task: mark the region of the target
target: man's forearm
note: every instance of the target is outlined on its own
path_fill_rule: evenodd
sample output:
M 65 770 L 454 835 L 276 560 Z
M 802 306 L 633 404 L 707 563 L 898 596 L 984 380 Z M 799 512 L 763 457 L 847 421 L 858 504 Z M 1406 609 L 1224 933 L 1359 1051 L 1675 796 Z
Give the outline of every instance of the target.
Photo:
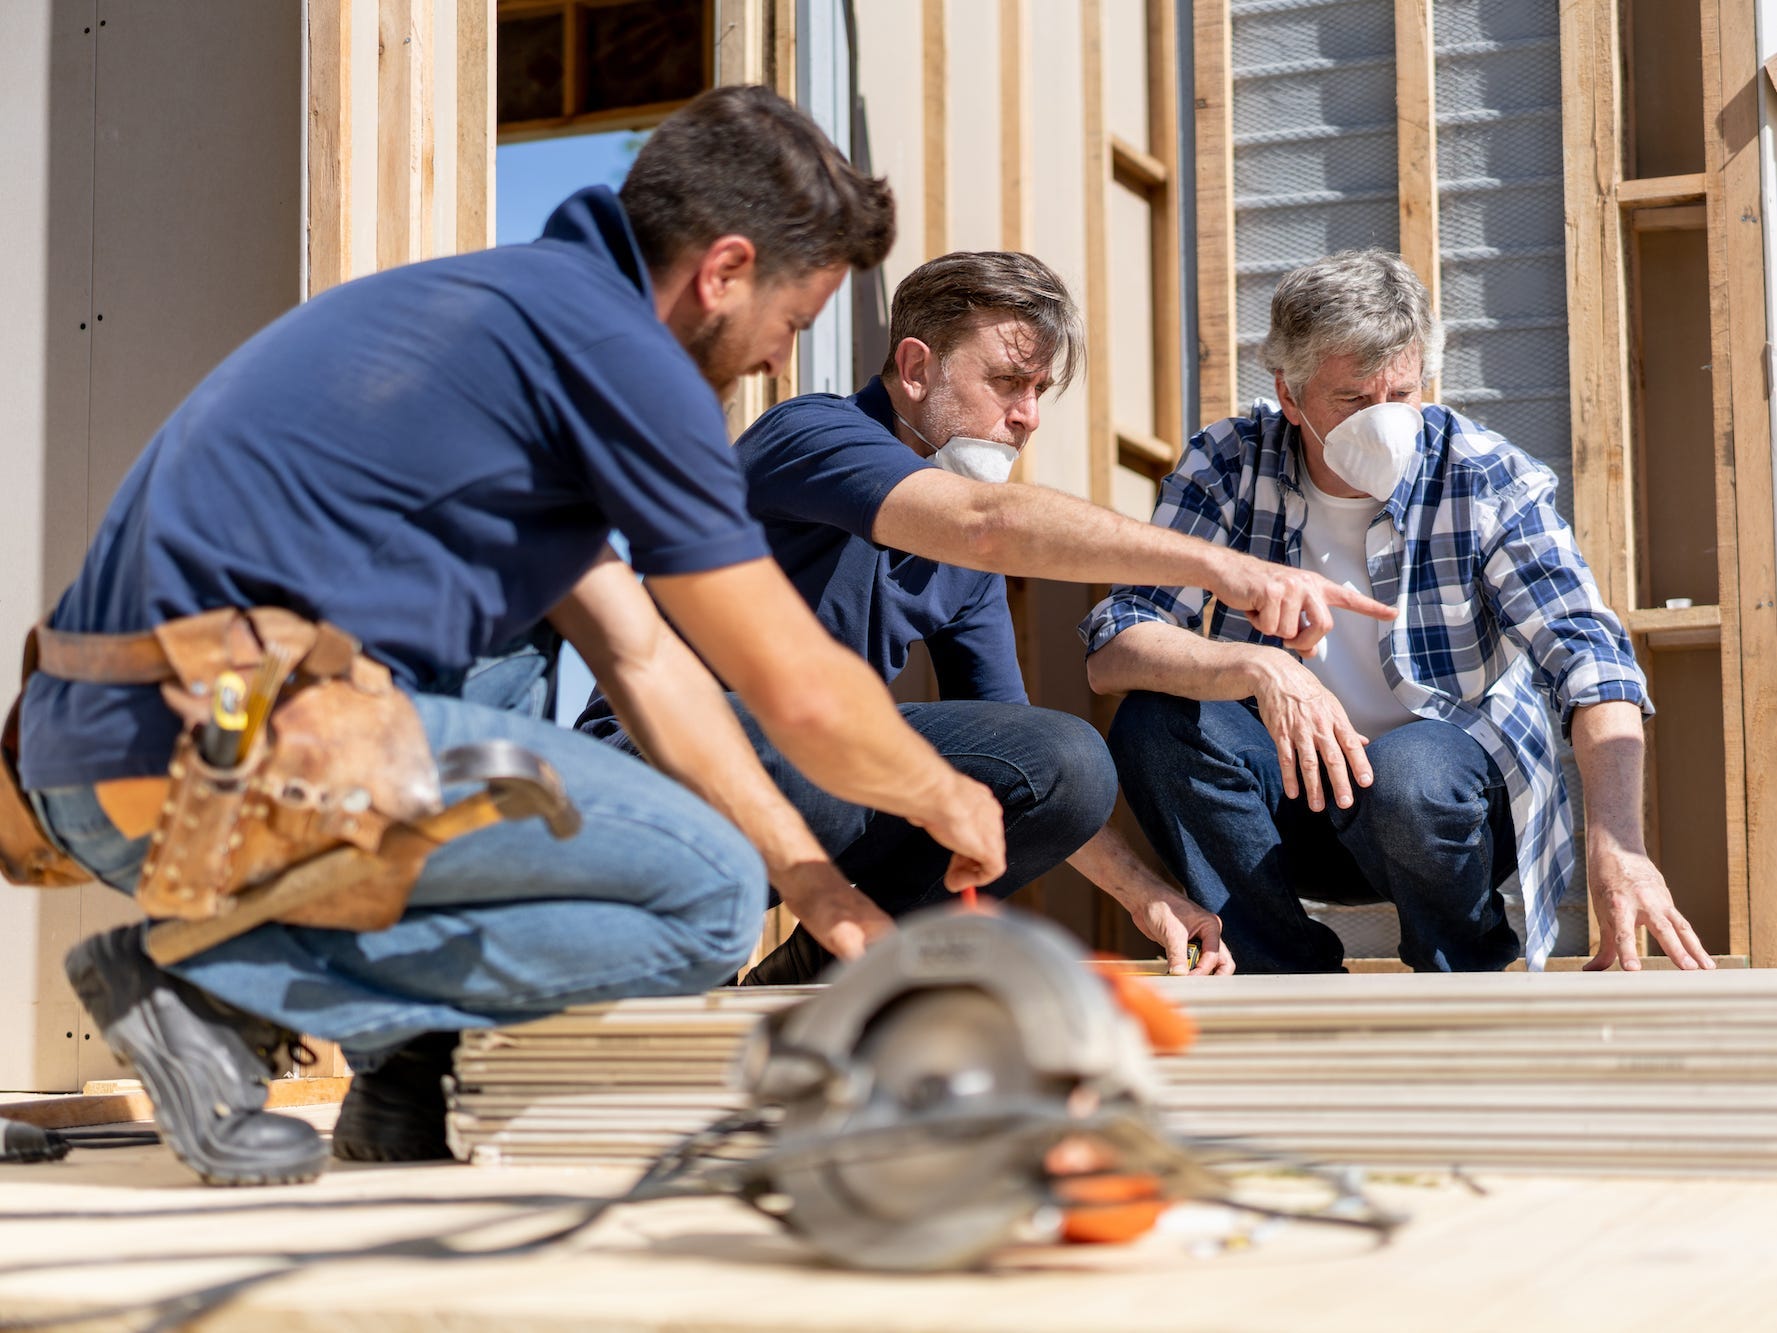
M 1645 749 L 1642 715 L 1638 705 L 1625 701 L 1609 701 L 1577 708 L 1572 719 L 1571 737 L 1582 786 L 1589 851 L 1597 839 L 1614 848 L 1635 855 L 1645 854 L 1643 810 L 1643 776 Z
M 1008 575 L 1090 583 L 1121 583 L 1200 587 L 1213 582 L 1232 555 L 1226 548 L 1170 529 L 1139 521 L 1066 493 L 1041 486 L 1013 483 L 993 487 L 970 483 L 965 505 L 914 502 L 921 488 L 951 485 L 960 479 L 915 476 L 896 489 L 914 488 L 885 501 L 871 536 L 879 543 L 944 562 Z
M 1230 643 L 1209 639 L 1186 628 L 1155 621 L 1131 626 L 1086 659 L 1091 689 L 1100 694 L 1127 693 L 1139 690 L 1170 694 L 1202 701 L 1237 700 L 1254 696 L 1278 663 L 1282 650 L 1263 645 Z
M 1096 886 L 1132 912 L 1157 899 L 1180 897 L 1179 891 L 1156 874 L 1137 854 L 1127 840 L 1111 824 L 1107 824 L 1066 860 L 1068 864 Z

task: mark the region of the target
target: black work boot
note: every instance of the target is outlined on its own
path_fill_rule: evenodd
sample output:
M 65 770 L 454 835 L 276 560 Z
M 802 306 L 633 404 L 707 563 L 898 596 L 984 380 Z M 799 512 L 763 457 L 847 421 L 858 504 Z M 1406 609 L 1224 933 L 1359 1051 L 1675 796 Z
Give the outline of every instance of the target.
M 333 1132 L 332 1153 L 338 1159 L 363 1162 L 408 1162 L 451 1159 L 452 1155 L 446 1136 L 445 1077 L 450 1074 L 459 1036 L 454 1030 L 424 1033 L 396 1049 L 372 1071 L 354 1073 Z
M 145 923 L 94 935 L 72 948 L 64 963 L 67 976 L 113 1052 L 131 1064 L 151 1097 L 160 1131 L 175 1155 L 208 1184 L 227 1186 L 306 1182 L 321 1174 L 326 1148 L 317 1131 L 306 1122 L 264 1111 L 268 1081 L 285 1049 L 300 1044 L 296 1035 L 273 1023 L 236 1010 L 159 967 L 144 952 Z
M 744 986 L 806 985 L 815 982 L 834 960 L 833 955 L 818 943 L 802 924 L 798 924 L 788 937 L 744 976 L 738 984 Z

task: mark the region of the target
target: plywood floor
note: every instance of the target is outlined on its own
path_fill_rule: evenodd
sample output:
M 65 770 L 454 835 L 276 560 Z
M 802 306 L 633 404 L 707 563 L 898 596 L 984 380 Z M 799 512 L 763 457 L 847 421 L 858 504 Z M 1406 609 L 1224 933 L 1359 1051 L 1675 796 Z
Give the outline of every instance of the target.
M 990 1273 L 896 1278 L 836 1272 L 812 1262 L 793 1239 L 736 1204 L 699 1200 L 638 1206 L 613 1213 L 568 1246 L 519 1259 L 335 1262 L 263 1286 L 197 1326 L 207 1330 L 514 1330 L 620 1329 L 640 1333 L 753 1333 L 765 1330 L 882 1330 L 900 1333 L 1056 1333 L 1065 1330 L 1211 1329 L 1301 1331 L 1465 1330 L 1710 1329 L 1715 1333 L 1765 1327 L 1777 1300 L 1777 1268 L 1767 1257 L 1777 1226 L 1777 1181 L 1482 1177 L 1483 1193 L 1444 1177 L 1376 1183 L 1376 1194 L 1415 1218 L 1389 1247 L 1319 1228 L 1285 1227 L 1244 1251 L 1199 1255 L 1182 1235 L 1154 1235 L 1132 1248 L 1017 1251 Z M 346 1250 L 499 1211 L 482 1201 L 499 1194 L 594 1194 L 622 1188 L 622 1172 L 463 1166 L 337 1167 L 316 1185 L 249 1192 L 202 1189 L 160 1148 L 78 1154 L 62 1164 L 0 1167 L 0 1317 L 52 1316 L 253 1271 L 238 1258 L 116 1267 L 117 1256 L 231 1253 L 255 1246 Z M 18 1264 L 79 1260 L 80 1270 L 20 1275 Z M 300 1111 L 325 1127 L 332 1108 Z

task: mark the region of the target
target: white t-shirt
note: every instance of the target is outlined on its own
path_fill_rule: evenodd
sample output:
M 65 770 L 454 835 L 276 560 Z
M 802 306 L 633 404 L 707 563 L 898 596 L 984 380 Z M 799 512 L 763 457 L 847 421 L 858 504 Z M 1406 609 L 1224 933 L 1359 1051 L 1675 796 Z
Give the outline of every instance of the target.
M 1372 741 L 1401 724 L 1415 720 L 1415 715 L 1394 697 L 1381 667 L 1378 622 L 1349 612 L 1335 611 L 1333 630 L 1325 637 L 1325 658 L 1310 654 L 1303 663 L 1342 705 L 1355 729 Z M 1371 591 L 1365 545 L 1366 534 L 1382 503 L 1370 497 L 1343 498 L 1327 495 L 1314 485 L 1303 467 L 1299 475 L 1308 508 L 1301 540 L 1302 567 L 1368 595 Z

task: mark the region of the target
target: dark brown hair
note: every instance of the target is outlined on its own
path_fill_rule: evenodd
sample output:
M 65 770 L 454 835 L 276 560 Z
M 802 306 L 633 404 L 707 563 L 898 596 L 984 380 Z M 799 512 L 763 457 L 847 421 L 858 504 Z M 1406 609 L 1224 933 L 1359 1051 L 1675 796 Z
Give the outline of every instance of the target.
M 933 259 L 915 269 L 895 290 L 891 312 L 888 355 L 882 374 L 895 373 L 894 351 L 910 336 L 928 345 L 941 359 L 987 315 L 1011 315 L 1028 327 L 1034 339 L 1033 353 L 1061 363 L 1054 382 L 1057 390 L 1065 389 L 1076 374 L 1084 357 L 1084 339 L 1078 310 L 1062 279 L 1042 261 L 1021 252 L 955 252 Z
M 895 239 L 894 200 L 886 180 L 869 178 L 851 165 L 808 116 L 765 87 L 732 85 L 707 91 L 661 123 L 641 149 L 619 193 L 645 261 L 654 271 L 663 271 L 688 250 L 701 250 L 722 235 L 738 234 L 754 242 L 759 276 L 801 275 L 843 262 L 858 269 L 879 265 Z

